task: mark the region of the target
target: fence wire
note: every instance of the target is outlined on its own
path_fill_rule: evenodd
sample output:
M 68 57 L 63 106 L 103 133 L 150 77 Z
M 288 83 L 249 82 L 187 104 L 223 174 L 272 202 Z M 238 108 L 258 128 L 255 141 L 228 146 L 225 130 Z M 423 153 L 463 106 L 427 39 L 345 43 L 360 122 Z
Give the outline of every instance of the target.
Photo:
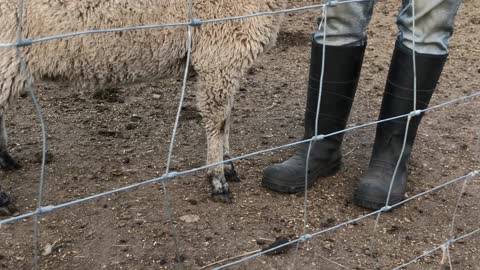
M 396 177 L 404 155 L 406 146 L 407 146 L 408 134 L 412 117 L 416 117 L 420 116 L 420 113 L 413 113 L 407 117 L 401 150 L 392 175 L 389 186 L 388 192 L 385 203 L 384 208 L 385 210 L 390 209 L 389 203 L 394 183 Z M 416 42 L 414 37 L 412 40 L 412 73 L 413 87 L 412 112 L 417 111 L 417 82 L 416 59 Z M 409 5 L 407 8 L 410 7 L 412 11 L 412 35 L 415 36 L 416 30 L 415 4 L 415 0 L 410 0 Z M 382 212 L 379 212 L 375 220 L 374 230 L 376 230 L 381 216 Z
M 326 44 L 327 28 L 327 11 L 327 7 L 323 7 L 322 12 L 322 18 L 319 24 L 318 28 L 319 32 L 323 26 L 322 51 L 322 59 L 320 76 L 319 81 L 318 96 L 316 112 L 315 120 L 315 124 L 314 137 L 318 136 L 319 124 L 319 119 L 320 113 L 324 79 L 325 71 Z M 305 162 L 304 197 L 304 204 L 303 211 L 304 209 L 303 222 L 303 235 L 307 235 L 308 211 L 308 185 L 310 158 L 313 144 L 316 142 L 310 141 L 308 145 L 307 153 Z M 296 267 L 298 252 L 301 242 L 297 242 L 294 253 L 293 266 L 295 270 Z
M 480 228 L 477 229 L 461 236 L 457 238 L 451 239 L 440 245 L 430 250 L 424 252 L 423 254 L 416 257 L 410 261 L 399 266 L 391 270 L 399 270 L 405 268 L 405 267 L 414 263 L 418 262 L 418 260 L 422 258 L 430 255 L 435 252 L 439 250 L 446 249 L 448 249 L 448 246 L 452 245 L 454 243 L 471 236 L 480 232 Z M 450 269 L 454 269 L 451 266 Z
M 343 1 L 328 1 L 327 3 L 280 10 L 267 12 L 259 12 L 240 16 L 236 16 L 202 20 L 198 18 L 193 18 L 191 21 L 151 25 L 144 25 L 120 28 L 98 29 L 55 35 L 37 38 L 28 38 L 12 43 L 0 43 L 0 48 L 5 47 L 18 47 L 29 46 L 36 43 L 40 43 L 55 40 L 68 38 L 87 35 L 98 34 L 143 30 L 175 27 L 198 26 L 205 24 L 217 23 L 247 19 L 262 16 L 267 16 L 291 13 L 308 10 L 322 8 L 327 6 L 331 7 L 339 5 L 372 1 L 370 0 L 345 0 Z
M 345 222 L 323 230 L 310 234 L 306 234 L 288 242 L 257 253 L 233 262 L 221 266 L 213 269 L 218 270 L 223 269 L 240 264 L 258 257 L 260 256 L 288 246 L 296 243 L 306 241 L 321 235 L 335 230 L 353 223 L 355 223 L 383 212 L 389 211 L 389 209 L 382 208 L 378 210 L 374 211 L 362 216 L 349 220 Z M 476 177 L 480 172 L 480 171 L 473 171 L 458 178 L 449 181 L 421 193 L 417 194 L 402 201 L 398 203 L 391 205 L 391 208 L 395 208 L 405 204 L 406 203 L 417 198 L 421 197 L 440 189 L 455 183 Z M 464 238 L 474 233 L 472 233 L 465 236 Z
M 392 178 L 385 206 L 380 209 L 321 231 L 309 234 L 307 232 L 308 208 L 308 173 L 305 178 L 304 217 L 303 235 L 284 244 L 254 254 L 216 268 L 214 269 L 223 269 L 249 261 L 262 255 L 297 243 L 293 263 L 295 267 L 299 246 L 302 242 L 345 226 L 376 215 L 375 227 L 382 213 L 437 190 L 458 182 L 463 181 L 463 185 L 453 212 L 451 225 L 450 239 L 444 243 L 404 264 L 394 269 L 401 269 L 438 250 L 443 250 L 444 256 L 451 267 L 449 246 L 458 241 L 479 232 L 480 228 L 455 239 L 453 233 L 457 210 L 468 181 L 480 173 L 477 169 L 461 177 L 454 179 L 392 205 L 388 205 L 393 182 L 405 148 L 409 125 L 412 118 L 433 110 L 479 97 L 480 91 L 467 96 L 452 100 L 421 110 L 417 110 L 417 84 L 415 52 L 415 41 L 413 41 L 413 110 L 405 114 L 355 126 L 328 134 L 318 134 L 318 122 L 320 109 L 324 68 L 324 61 L 322 66 L 314 136 L 308 139 L 263 150 L 219 162 L 180 172 L 170 172 L 170 166 L 175 138 L 185 94 L 192 44 L 192 28 L 205 24 L 247 19 L 255 17 L 289 13 L 312 9 L 323 9 L 323 15 L 321 23 L 324 23 L 323 62 L 325 58 L 325 42 L 327 19 L 327 8 L 343 4 L 368 2 L 372 0 L 357 0 L 331 1 L 321 4 L 267 12 L 261 12 L 239 16 L 201 20 L 193 17 L 193 7 L 192 0 L 189 0 L 188 13 L 188 21 L 184 22 L 105 29 L 97 29 L 35 38 L 23 37 L 23 20 L 24 4 L 23 0 L 18 0 L 18 19 L 17 40 L 13 43 L 0 43 L 0 48 L 16 47 L 20 70 L 25 79 L 25 88 L 31 95 L 35 108 L 40 120 L 42 136 L 42 160 L 37 201 L 37 210 L 0 221 L 0 225 L 11 223 L 31 217 L 35 217 L 34 226 L 34 268 L 39 269 L 40 231 L 40 217 L 44 214 L 120 192 L 126 191 L 149 184 L 160 182 L 163 188 L 164 208 L 174 240 L 176 261 L 180 262 L 179 256 L 180 252 L 179 242 L 173 220 L 173 211 L 167 190 L 166 182 L 181 176 L 190 174 L 228 163 L 307 143 L 309 144 L 306 162 L 306 168 L 308 172 L 309 160 L 312 144 L 330 137 L 366 127 L 394 120 L 406 118 L 405 134 L 401 153 Z M 43 113 L 33 90 L 32 81 L 25 62 L 22 56 L 22 47 L 44 42 L 87 35 L 164 28 L 169 27 L 187 27 L 187 56 L 181 94 L 169 148 L 165 174 L 159 177 L 64 203 L 56 205 L 43 206 L 43 189 L 45 181 L 45 168 L 47 148 L 46 129 Z M 415 0 L 410 0 L 410 6 L 413 15 L 413 33 L 415 33 Z M 338 264 L 326 258 L 322 258 L 332 263 Z
M 56 205 L 43 206 L 31 212 L 6 219 L 0 220 L 0 225 L 11 223 L 34 216 L 37 212 L 48 213 L 56 211 L 64 208 L 73 206 L 77 204 L 83 203 L 97 199 L 113 194 L 130 190 L 147 185 L 155 183 L 160 183 L 166 181 L 170 181 L 179 177 L 195 173 L 227 163 L 258 156 L 264 154 L 294 147 L 295 146 L 326 138 L 340 134 L 350 132 L 354 130 L 371 126 L 390 121 L 407 117 L 413 113 L 419 113 L 418 111 L 376 121 L 354 126 L 324 135 L 315 136 L 311 138 L 259 151 L 236 157 L 225 160 L 221 162 L 213 163 L 192 169 L 179 172 L 172 171 L 159 177 L 108 191 Z M 480 92 L 467 96 L 445 102 L 420 111 L 424 113 L 450 105 L 462 102 L 469 99 L 480 97 Z
M 187 29 L 187 52 L 186 61 L 182 86 L 180 99 L 178 104 L 177 115 L 176 113 L 175 123 L 173 128 L 169 147 L 165 173 L 167 176 L 170 171 L 171 163 L 177 130 L 180 121 L 180 117 L 186 93 L 188 74 L 190 63 L 191 58 L 192 42 L 192 26 L 188 24 Z M 174 222 L 173 217 L 173 212 L 167 189 L 167 184 L 164 180 L 162 184 L 164 203 L 164 208 L 166 212 L 169 223 L 170 229 L 172 233 L 174 242 L 175 250 L 175 256 L 178 269 L 183 269 L 183 263 L 181 258 L 178 235 Z M 188 19 L 191 21 L 193 18 L 193 5 L 192 0 L 189 0 L 188 7 Z
M 16 49 L 16 54 L 21 76 L 23 76 L 25 81 L 24 83 L 26 92 L 31 96 L 34 107 L 38 115 L 41 126 L 42 155 L 41 160 L 41 168 L 38 191 L 37 202 L 37 209 L 41 209 L 43 202 L 44 185 L 45 183 L 47 143 L 46 130 L 46 126 L 44 116 L 41 107 L 33 89 L 32 80 L 31 76 L 28 71 L 25 61 L 22 56 L 21 47 L 17 46 Z M 37 211 L 34 216 L 34 232 L 33 236 L 34 240 L 34 257 L 33 259 L 34 269 L 39 269 L 40 247 L 40 218 L 42 214 L 42 211 Z M 24 39 L 23 36 L 23 24 L 24 4 L 24 0 L 18 0 L 17 43 L 22 43 Z

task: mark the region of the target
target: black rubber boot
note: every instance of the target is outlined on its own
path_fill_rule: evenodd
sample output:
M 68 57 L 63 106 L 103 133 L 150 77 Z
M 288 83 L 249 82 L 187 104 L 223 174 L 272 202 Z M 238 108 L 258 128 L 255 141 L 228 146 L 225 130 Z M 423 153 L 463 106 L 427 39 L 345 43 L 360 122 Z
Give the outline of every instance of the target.
M 364 54 L 366 42 L 359 46 L 326 46 L 324 75 L 318 125 L 318 135 L 331 133 L 345 128 L 356 90 Z M 309 143 L 297 147 L 295 155 L 283 163 L 273 165 L 265 169 L 262 181 L 262 185 L 275 191 L 292 193 L 304 191 L 305 185 L 306 160 Z M 340 147 L 344 134 L 326 138 L 313 143 L 310 155 L 308 178 L 308 188 L 320 177 L 334 175 L 341 167 L 341 154 Z M 306 108 L 305 113 L 304 139 L 309 139 L 315 135 L 315 125 L 318 102 L 323 53 L 323 45 L 316 43 L 313 39 L 312 44 L 310 68 Z
M 400 156 L 404 140 L 407 118 L 403 118 L 378 124 L 371 160 L 367 172 L 361 177 L 353 198 L 356 205 L 372 209 L 380 209 L 386 205 L 388 193 L 397 162 L 401 158 L 392 186 L 388 204 L 390 206 L 403 200 L 406 192 L 408 171 L 407 164 L 422 115 L 412 117 L 409 125 L 405 148 L 402 156 Z M 413 104 L 414 96 L 413 85 L 414 81 L 412 51 L 397 41 L 393 55 L 383 98 L 379 120 L 409 113 L 414 110 Z M 427 108 L 442 71 L 447 55 L 433 55 L 416 53 L 417 89 L 416 110 Z

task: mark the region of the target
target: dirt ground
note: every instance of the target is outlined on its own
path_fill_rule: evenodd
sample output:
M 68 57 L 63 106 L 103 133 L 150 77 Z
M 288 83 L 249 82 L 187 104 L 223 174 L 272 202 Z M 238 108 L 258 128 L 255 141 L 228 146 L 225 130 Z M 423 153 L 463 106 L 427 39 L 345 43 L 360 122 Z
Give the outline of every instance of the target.
M 39 85 L 38 92 L 46 117 L 50 155 L 45 190 L 45 205 L 58 204 L 156 177 L 164 174 L 169 140 L 180 92 L 181 80 L 174 78 L 155 84 L 146 84 L 97 92 Z M 258 249 L 279 236 L 292 238 L 302 234 L 303 226 L 303 195 L 278 194 L 260 187 L 261 171 L 268 165 L 281 161 L 293 151 L 285 150 L 236 162 L 242 182 L 231 185 L 235 198 L 233 205 L 211 202 L 204 172 L 179 178 L 168 184 L 184 269 L 198 269 L 210 263 Z M 132 191 L 120 193 L 44 215 L 41 220 L 41 245 L 44 253 L 49 245 L 53 249 L 41 257 L 41 269 L 175 269 L 175 249 L 164 209 L 161 184 L 152 184 Z M 237 96 L 231 140 L 233 157 L 291 142 L 301 138 L 309 56 L 309 39 L 319 9 L 290 14 L 285 21 L 276 48 L 259 61 L 244 80 Z M 410 202 L 402 208 L 382 216 L 379 227 L 374 231 L 372 217 L 312 239 L 300 246 L 295 269 L 346 269 L 327 261 L 332 260 L 350 269 L 390 269 L 402 264 L 446 241 L 449 237 L 451 218 L 462 184 L 456 184 Z M 439 109 L 425 116 L 410 164 L 411 171 L 408 195 L 413 195 L 479 168 L 480 98 Z M 374 135 L 374 126 L 356 130 L 346 135 L 344 146 L 344 168 L 335 176 L 323 179 L 309 191 L 308 230 L 311 234 L 369 212 L 352 204 L 351 195 L 357 179 L 367 167 Z M 358 92 L 349 126 L 376 121 L 389 62 L 396 35 L 395 17 L 401 1 L 388 0 L 378 2 L 369 31 L 369 42 Z M 30 99 L 21 99 L 8 116 L 11 153 L 24 166 L 19 171 L 0 172 L 1 187 L 14 196 L 20 214 L 35 210 L 40 168 L 40 128 Z M 480 91 L 480 0 L 465 0 L 458 15 L 449 58 L 432 104 L 437 104 Z M 174 152 L 173 170 L 180 171 L 204 165 L 206 144 L 204 132 L 194 104 L 194 90 L 189 87 Z M 0 228 L 0 269 L 32 269 L 33 247 L 33 220 L 27 219 Z M 470 181 L 457 213 L 454 232 L 457 237 L 477 229 L 480 223 L 480 180 L 478 176 Z M 449 247 L 454 269 L 480 269 L 480 235 L 476 234 Z M 232 269 L 293 269 L 294 250 L 278 255 L 260 257 Z M 441 269 L 441 251 L 412 264 L 408 269 Z M 200 220 L 188 223 L 179 218 L 186 215 L 196 215 Z M 308 5 L 313 2 L 291 1 L 290 6 Z

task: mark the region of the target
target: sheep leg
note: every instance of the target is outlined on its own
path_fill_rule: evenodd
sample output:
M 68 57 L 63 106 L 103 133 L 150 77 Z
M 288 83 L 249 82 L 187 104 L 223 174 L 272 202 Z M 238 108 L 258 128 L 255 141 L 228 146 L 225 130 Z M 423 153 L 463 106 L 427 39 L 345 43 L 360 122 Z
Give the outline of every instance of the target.
M 7 137 L 5 123 L 5 117 L 3 113 L 0 113 L 0 168 L 4 170 L 11 170 L 20 168 L 19 164 L 10 156 L 7 150 Z
M 206 73 L 208 74 L 199 74 L 199 81 L 198 79 L 199 90 L 197 97 L 198 106 L 205 125 L 207 141 L 207 164 L 217 163 L 223 161 L 224 153 L 224 147 L 226 132 L 228 115 L 230 114 L 229 103 L 229 95 L 233 95 L 235 87 L 235 83 L 218 74 Z M 224 170 L 225 166 L 223 164 L 208 169 L 206 174 L 211 185 L 212 200 L 219 202 L 230 203 L 232 200 Z
M 214 121 L 208 120 L 208 115 L 205 122 L 206 126 L 207 140 L 207 164 L 217 163 L 223 161 L 223 154 L 224 121 L 220 121 L 220 123 L 214 123 Z M 218 202 L 231 203 L 231 196 L 228 185 L 226 176 L 224 170 L 224 165 L 220 165 L 214 167 L 207 170 L 207 175 L 208 179 L 211 184 L 211 192 L 213 200 Z
M 227 160 L 231 158 L 230 153 L 230 148 L 229 141 L 231 125 L 231 113 L 233 106 L 233 100 L 234 96 L 233 95 L 229 95 L 228 97 L 228 101 L 226 110 L 224 139 L 224 150 L 223 148 L 224 156 L 224 160 Z M 238 176 L 234 166 L 233 162 L 228 162 L 224 164 L 224 174 L 227 181 L 234 182 L 240 182 L 240 178 Z
M 7 139 L 5 126 L 4 115 L 1 111 L 0 114 L 0 168 L 7 170 L 16 169 L 20 167 L 10 156 L 7 151 Z M 0 213 L 10 214 L 13 212 L 9 210 L 12 206 L 10 198 L 5 192 L 1 191 L 1 186 L 0 188 Z

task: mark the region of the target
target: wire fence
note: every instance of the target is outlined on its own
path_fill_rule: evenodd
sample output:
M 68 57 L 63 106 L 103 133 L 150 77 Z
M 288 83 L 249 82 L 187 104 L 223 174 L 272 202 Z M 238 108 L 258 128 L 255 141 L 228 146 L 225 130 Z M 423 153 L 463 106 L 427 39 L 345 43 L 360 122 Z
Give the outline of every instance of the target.
M 192 0 L 188 1 L 188 21 L 175 23 L 152 25 L 144 25 L 121 28 L 99 29 L 41 37 L 24 37 L 23 22 L 24 4 L 23 0 L 18 0 L 18 18 L 17 41 L 13 43 L 0 43 L 0 48 L 16 48 L 20 71 L 26 80 L 26 89 L 30 94 L 41 125 L 42 145 L 42 158 L 37 207 L 35 211 L 0 220 L 0 226 L 32 217 L 34 218 L 34 268 L 39 270 L 40 250 L 40 225 L 39 220 L 42 215 L 120 192 L 131 190 L 146 185 L 154 183 L 162 183 L 165 212 L 174 240 L 176 258 L 180 268 L 182 267 L 179 257 L 179 242 L 174 223 L 171 205 L 167 189 L 167 182 L 175 179 L 180 176 L 191 174 L 231 162 L 241 160 L 307 143 L 309 144 L 307 159 L 309 160 L 312 143 L 340 134 L 390 121 L 407 118 L 402 154 L 405 148 L 409 124 L 411 119 L 425 113 L 480 97 L 480 91 L 466 96 L 423 109 L 416 109 L 416 92 L 415 41 L 413 45 L 413 69 L 414 93 L 413 110 L 409 113 L 358 125 L 327 134 L 318 134 L 318 125 L 315 126 L 315 135 L 311 138 L 263 150 L 232 158 L 219 162 L 179 172 L 170 171 L 170 166 L 176 134 L 185 97 L 192 44 L 192 28 L 211 23 L 219 23 L 235 20 L 243 20 L 260 16 L 269 16 L 290 13 L 312 9 L 322 9 L 322 19 L 319 25 L 323 25 L 326 32 L 328 17 L 328 8 L 340 5 L 364 2 L 370 2 L 370 0 L 329 1 L 323 4 L 313 5 L 267 12 L 261 12 L 240 16 L 201 20 L 193 17 L 193 5 Z M 87 35 L 164 28 L 169 27 L 187 27 L 187 54 L 180 99 L 170 142 L 165 174 L 159 177 L 75 200 L 56 205 L 43 206 L 43 191 L 45 180 L 45 173 L 47 146 L 46 126 L 42 110 L 32 84 L 32 79 L 22 54 L 22 47 L 30 46 L 39 43 Z M 442 244 L 393 269 L 401 269 L 439 250 L 442 250 L 442 263 L 447 262 L 452 270 L 449 248 L 452 244 L 480 232 L 479 228 L 456 238 L 453 229 L 457 210 L 469 181 L 480 174 L 480 170 L 474 170 L 458 178 L 454 179 L 412 196 L 396 204 L 389 205 L 389 199 L 394 179 L 398 169 L 399 159 L 392 178 L 387 199 L 383 208 L 320 231 L 308 233 L 306 224 L 308 219 L 308 202 L 307 175 L 305 180 L 303 234 L 297 238 L 288 242 L 220 266 L 213 269 L 224 269 L 241 264 L 263 255 L 296 243 L 294 266 L 295 267 L 299 244 L 303 242 L 362 220 L 375 216 L 377 225 L 381 214 L 425 195 L 459 182 L 464 182 L 455 206 L 450 227 L 449 239 Z M 322 63 L 318 103 L 316 117 L 318 123 L 321 102 L 324 68 Z M 415 15 L 415 0 L 410 0 L 410 7 Z M 415 19 L 413 19 L 413 33 L 415 33 Z M 323 52 L 325 52 L 325 35 L 324 33 Z M 308 161 L 305 168 L 308 172 Z M 331 261 L 344 268 L 348 268 Z

